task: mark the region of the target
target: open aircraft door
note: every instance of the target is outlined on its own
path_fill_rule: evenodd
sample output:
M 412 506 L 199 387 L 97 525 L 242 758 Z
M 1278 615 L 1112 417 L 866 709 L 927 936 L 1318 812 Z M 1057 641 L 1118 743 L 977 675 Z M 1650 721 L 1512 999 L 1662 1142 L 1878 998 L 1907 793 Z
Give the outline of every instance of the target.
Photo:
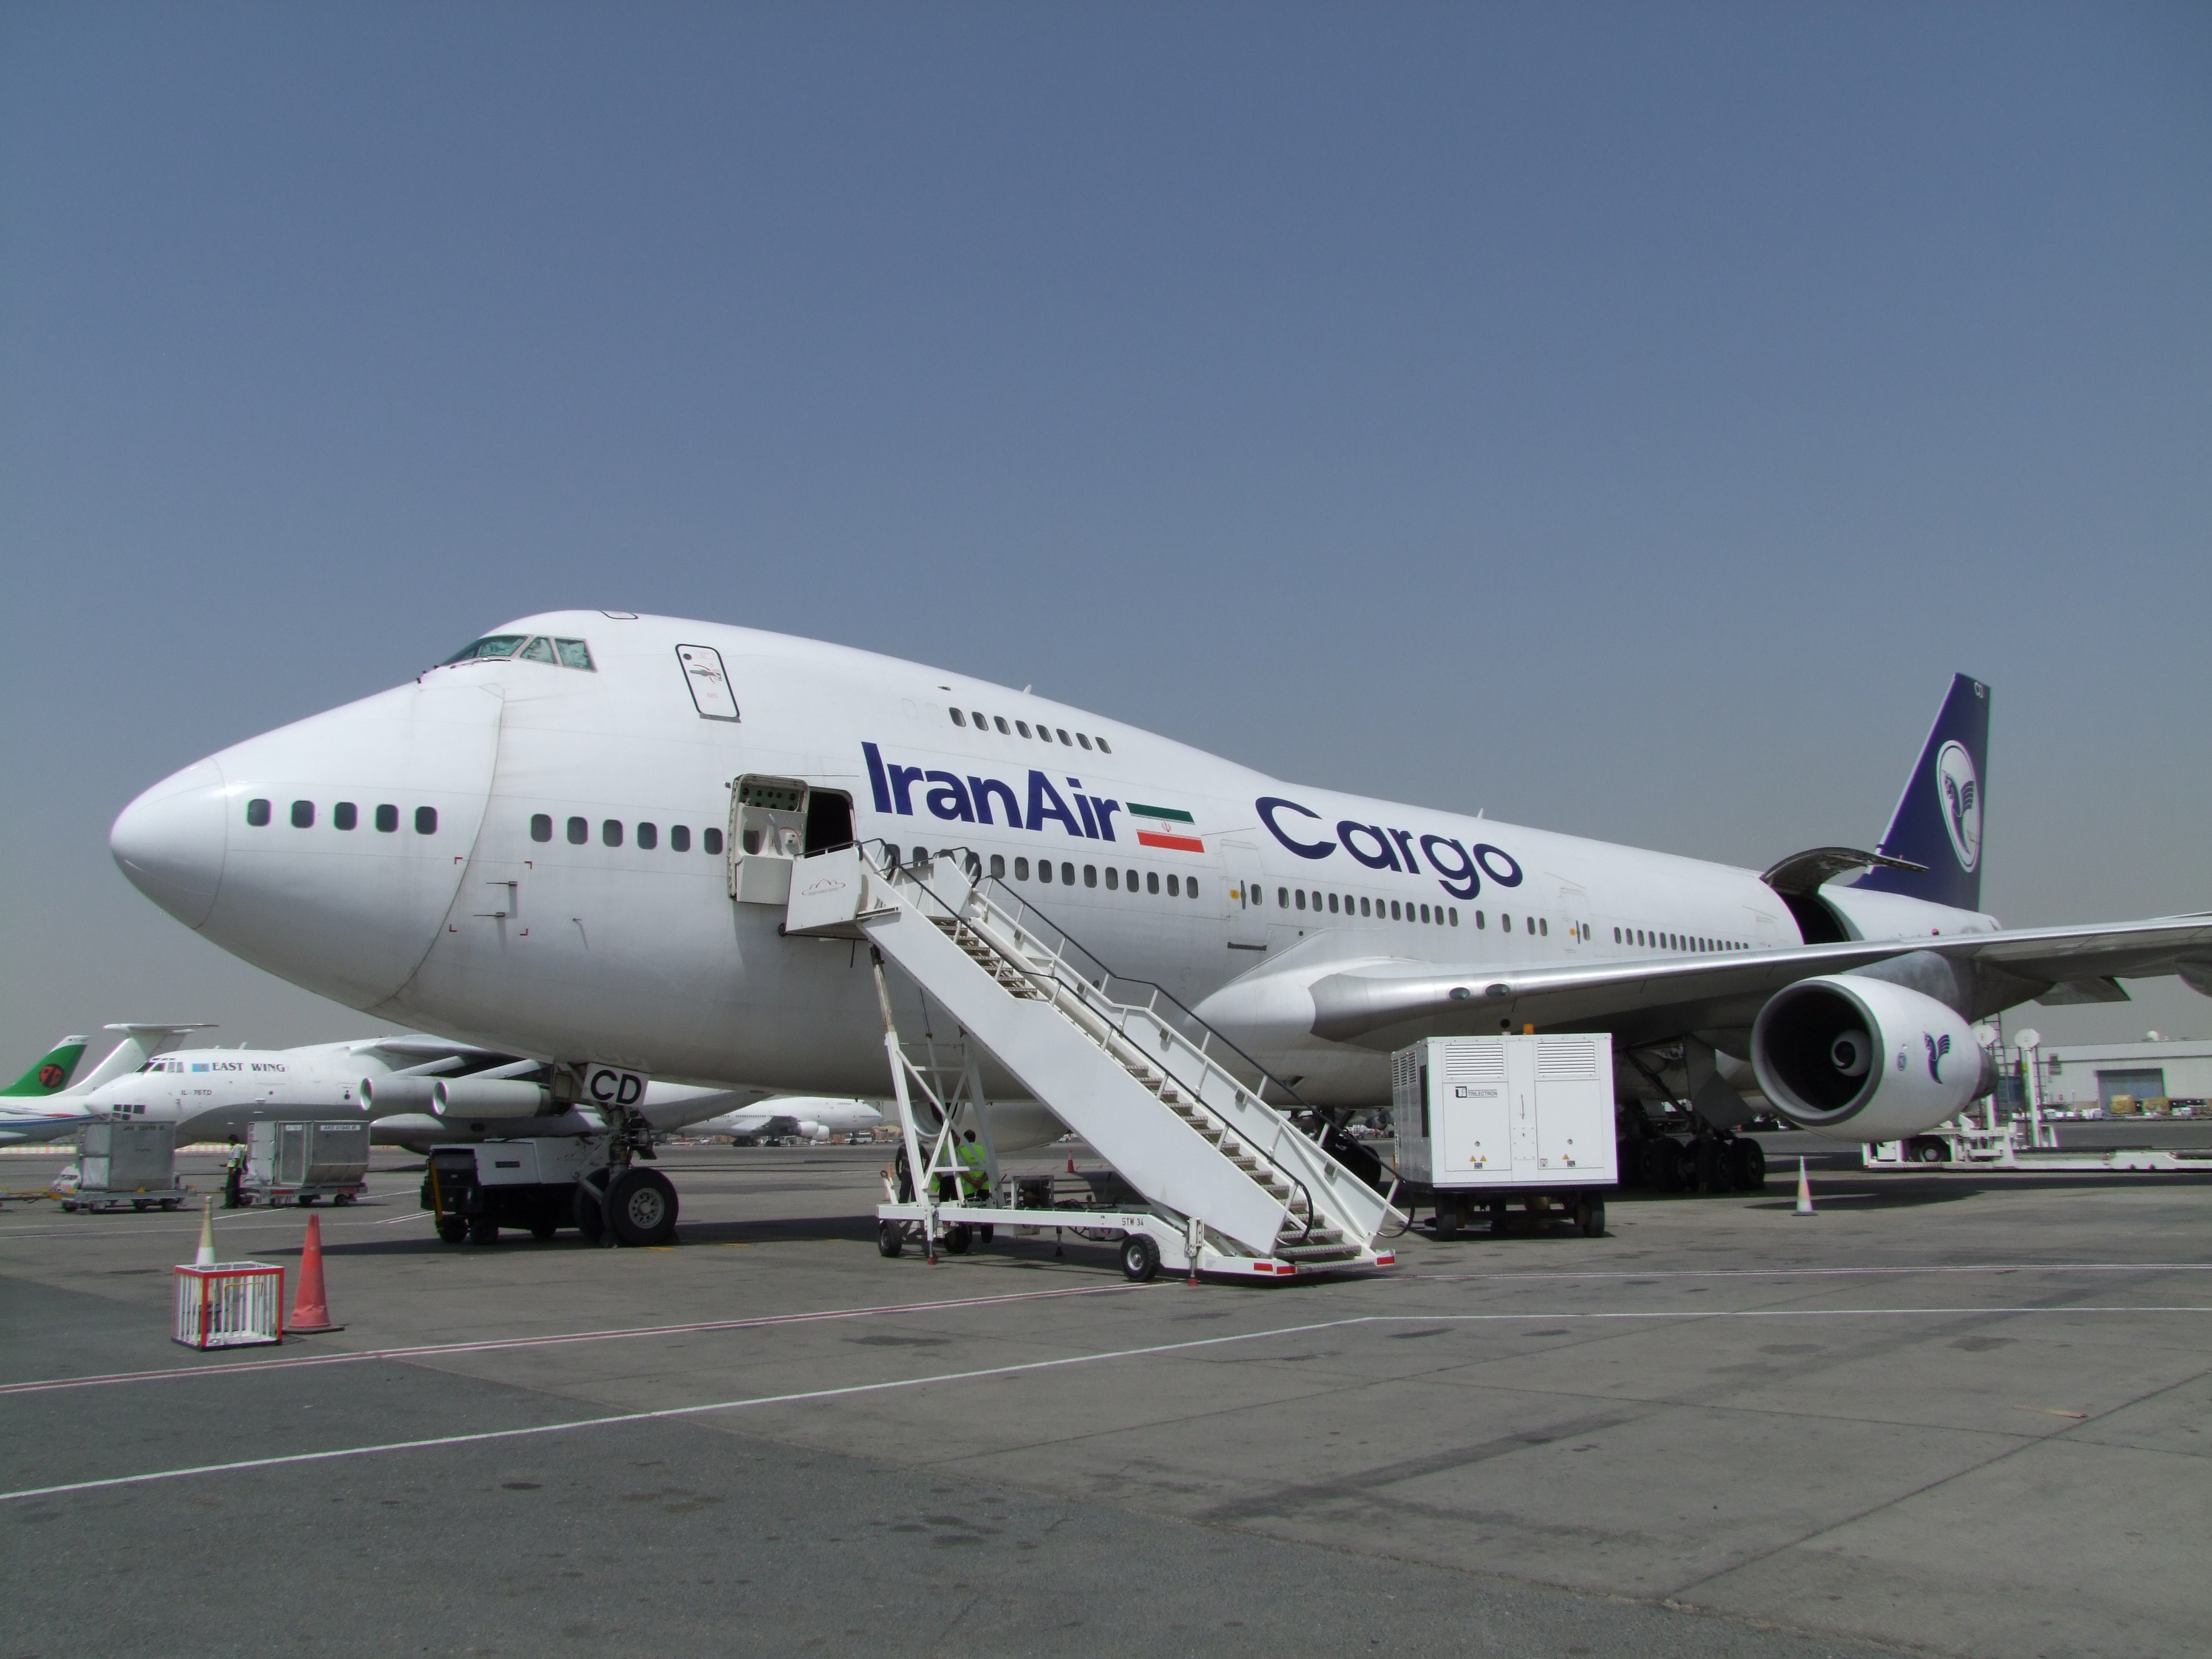
M 1255 848 L 1231 842 L 1223 846 L 1229 908 L 1229 943 L 1231 949 L 1263 951 L 1267 946 L 1266 890 L 1261 874 L 1259 856 Z

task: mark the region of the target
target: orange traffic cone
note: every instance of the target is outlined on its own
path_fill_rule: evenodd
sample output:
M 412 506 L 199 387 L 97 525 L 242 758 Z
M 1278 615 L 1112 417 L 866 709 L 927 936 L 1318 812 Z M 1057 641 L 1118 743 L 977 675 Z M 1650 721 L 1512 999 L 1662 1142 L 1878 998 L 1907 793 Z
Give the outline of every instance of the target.
M 1812 1199 L 1804 1158 L 1801 1156 L 1796 1199 L 1794 1213 L 1796 1217 L 1814 1217 L 1816 1213 Z
M 330 1322 L 326 1303 L 319 1216 L 310 1215 L 302 1253 L 296 1296 L 286 1328 L 288 1334 L 306 1334 L 334 1332 L 344 1328 Z

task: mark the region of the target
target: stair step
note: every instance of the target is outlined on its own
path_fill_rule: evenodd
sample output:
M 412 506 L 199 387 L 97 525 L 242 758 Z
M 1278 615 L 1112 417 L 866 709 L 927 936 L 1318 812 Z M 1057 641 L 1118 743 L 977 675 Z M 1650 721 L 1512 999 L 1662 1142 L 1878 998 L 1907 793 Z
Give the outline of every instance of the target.
M 1279 1246 L 1274 1254 L 1278 1259 L 1304 1264 L 1357 1259 L 1361 1253 L 1358 1248 L 1348 1243 L 1332 1246 Z

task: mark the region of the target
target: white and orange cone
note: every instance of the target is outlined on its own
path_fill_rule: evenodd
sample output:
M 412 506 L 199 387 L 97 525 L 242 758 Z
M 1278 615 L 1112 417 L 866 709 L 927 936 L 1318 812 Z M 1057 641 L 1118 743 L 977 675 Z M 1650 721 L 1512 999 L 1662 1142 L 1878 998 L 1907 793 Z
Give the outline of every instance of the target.
M 1811 1194 L 1804 1157 L 1801 1156 L 1795 1212 L 1795 1217 L 1813 1217 L 1816 1214 Z
M 204 1200 L 203 1221 L 199 1241 L 193 1266 L 197 1267 L 213 1267 L 217 1264 L 212 1236 L 212 1197 Z
M 295 1303 L 285 1328 L 287 1334 L 306 1334 L 334 1332 L 344 1328 L 330 1322 L 323 1268 L 319 1216 L 310 1215 L 304 1244 Z

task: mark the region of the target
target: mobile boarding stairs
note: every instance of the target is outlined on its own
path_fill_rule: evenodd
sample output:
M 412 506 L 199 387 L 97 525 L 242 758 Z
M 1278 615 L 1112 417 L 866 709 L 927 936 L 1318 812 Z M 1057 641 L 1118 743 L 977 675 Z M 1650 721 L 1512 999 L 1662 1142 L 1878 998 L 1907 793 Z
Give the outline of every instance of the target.
M 1391 1266 L 1395 1255 L 1377 1243 L 1386 1224 L 1405 1221 L 1386 1200 L 1261 1097 L 1266 1075 L 1158 986 L 1118 978 L 999 882 L 977 879 L 974 856 L 957 848 L 902 866 L 896 850 L 870 843 L 810 856 L 793 865 L 785 928 L 787 936 L 866 939 L 874 948 L 890 1067 L 912 1182 L 878 1209 L 886 1255 L 917 1231 L 926 1249 L 982 1226 L 1059 1227 L 1121 1236 L 1124 1273 L 1145 1279 L 1158 1268 L 1263 1277 Z M 974 1050 L 980 1050 L 1104 1158 L 1137 1200 L 1073 1210 L 1053 1204 L 1048 1182 L 1011 1182 L 976 1195 L 962 1182 L 957 1137 L 963 1125 L 989 1135 Z M 899 1037 L 881 971 L 889 961 L 957 1021 L 967 1048 L 953 1067 L 917 1064 Z M 1255 1079 L 1249 1084 L 1223 1060 L 1232 1058 Z

